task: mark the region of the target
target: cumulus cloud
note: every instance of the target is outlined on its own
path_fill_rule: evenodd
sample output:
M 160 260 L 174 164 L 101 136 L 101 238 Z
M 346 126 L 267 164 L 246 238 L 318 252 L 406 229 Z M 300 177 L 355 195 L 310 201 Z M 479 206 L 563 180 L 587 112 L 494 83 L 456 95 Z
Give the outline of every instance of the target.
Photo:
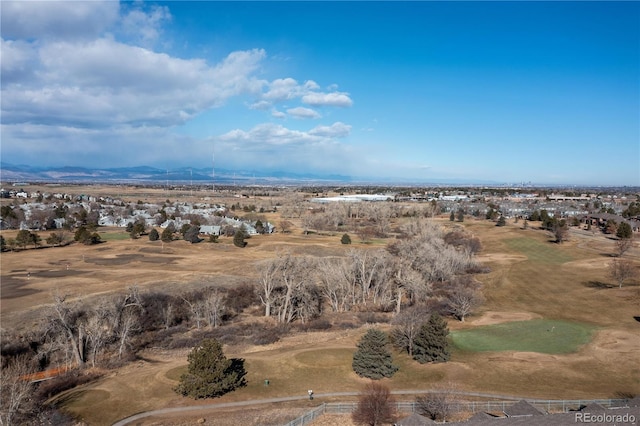
M 338 142 L 337 137 L 346 136 L 344 131 L 351 127 L 340 123 L 335 123 L 331 126 L 318 126 L 308 131 L 291 129 L 279 124 L 269 123 L 262 123 L 249 130 L 235 129 L 212 139 L 217 151 L 226 153 L 228 161 L 235 161 L 236 154 L 241 155 L 240 162 L 245 168 L 249 164 L 256 164 L 263 168 L 307 172 L 311 170 L 329 172 L 337 172 L 336 165 L 348 164 L 347 160 L 350 156 L 350 150 L 348 146 Z M 327 162 L 326 158 L 332 158 L 332 162 Z M 326 129 L 333 129 L 333 132 Z
M 282 119 L 286 118 L 286 114 L 283 112 L 279 111 L 275 109 L 273 109 L 271 113 L 271 114 L 274 118 L 278 118 Z
M 322 117 L 318 112 L 312 109 L 303 107 L 296 107 L 294 108 L 287 109 L 288 114 L 295 118 L 302 119 L 314 119 Z
M 133 38 L 134 41 L 146 46 L 150 46 L 154 44 L 159 37 L 162 30 L 162 25 L 171 20 L 171 15 L 168 7 L 154 5 L 150 7 L 148 11 L 143 10 L 138 4 L 135 7 L 127 11 L 120 21 L 120 28 L 123 33 Z
M 2 37 L 6 39 L 39 39 L 43 38 L 64 39 L 84 39 L 98 36 L 115 23 L 119 17 L 119 3 L 111 1 L 3 1 L 0 4 L 0 20 Z
M 299 98 L 304 103 L 317 107 L 327 106 L 348 107 L 354 104 L 348 93 L 334 91 L 328 92 L 320 92 L 316 91 L 321 88 L 314 80 L 308 80 L 301 85 L 298 81 L 290 77 L 288 78 L 274 80 L 266 84 L 267 90 L 260 95 L 261 101 L 276 102 L 281 102 Z
M 313 92 L 303 96 L 301 101 L 307 104 L 315 106 L 327 106 L 348 107 L 352 106 L 353 102 L 347 93 L 341 92 L 335 92 L 327 93 Z
M 345 137 L 349 135 L 352 127 L 341 122 L 337 122 L 329 126 L 318 126 L 308 132 L 312 135 L 330 138 L 338 138 Z
M 265 101 L 266 100 L 262 100 L 253 103 L 249 105 L 250 110 L 251 109 L 258 110 L 269 110 L 272 106 L 271 102 Z
M 125 123 L 170 126 L 184 122 L 205 109 L 222 105 L 228 98 L 244 93 L 255 93 L 263 85 L 253 75 L 266 54 L 262 49 L 233 52 L 214 67 L 199 59 L 186 60 L 117 42 L 109 37 L 80 43 L 63 41 L 45 44 L 38 51 L 40 59 L 38 77 L 27 85 L 5 85 L 2 90 L 2 117 L 8 122 L 32 122 L 35 117 L 39 117 L 39 121 L 55 121 L 61 125 L 102 126 Z

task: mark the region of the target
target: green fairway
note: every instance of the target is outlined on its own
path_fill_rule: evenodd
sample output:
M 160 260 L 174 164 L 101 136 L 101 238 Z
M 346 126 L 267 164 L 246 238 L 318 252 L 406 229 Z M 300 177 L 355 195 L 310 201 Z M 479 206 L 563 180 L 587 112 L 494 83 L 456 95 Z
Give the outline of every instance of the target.
M 574 260 L 572 257 L 552 243 L 548 242 L 541 242 L 532 238 L 513 238 L 505 241 L 510 248 L 524 254 L 532 262 L 547 264 L 562 264 Z
M 459 349 L 472 352 L 495 351 L 514 351 L 535 352 L 551 354 L 564 354 L 577 351 L 579 347 L 590 341 L 594 330 L 593 326 L 578 323 L 539 319 L 540 320 L 520 321 L 479 327 L 467 330 L 455 331 L 451 333 L 454 345 Z

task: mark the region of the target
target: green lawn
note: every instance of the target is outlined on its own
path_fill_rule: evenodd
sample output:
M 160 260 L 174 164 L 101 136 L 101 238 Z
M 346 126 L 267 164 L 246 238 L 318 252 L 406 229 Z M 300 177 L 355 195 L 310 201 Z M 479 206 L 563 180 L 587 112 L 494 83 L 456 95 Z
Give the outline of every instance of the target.
M 518 351 L 535 352 L 551 354 L 564 354 L 577 351 L 579 347 L 589 342 L 595 327 L 584 324 L 572 322 L 538 319 L 540 320 L 521 321 L 478 327 L 473 329 L 453 331 L 451 335 L 455 347 L 464 351 L 476 352 L 493 351 Z
M 571 256 L 561 249 L 556 244 L 549 242 L 542 242 L 532 238 L 521 237 L 523 238 L 517 238 L 509 239 L 505 241 L 508 247 L 525 255 L 531 262 L 547 264 L 562 264 L 574 260 Z

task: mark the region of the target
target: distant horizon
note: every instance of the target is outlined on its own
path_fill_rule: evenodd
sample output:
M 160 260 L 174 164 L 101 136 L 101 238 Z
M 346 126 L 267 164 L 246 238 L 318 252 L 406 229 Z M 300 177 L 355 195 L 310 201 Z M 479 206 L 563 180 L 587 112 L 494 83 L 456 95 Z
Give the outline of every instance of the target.
M 398 178 L 363 178 L 348 176 L 300 174 L 288 173 L 284 171 L 262 172 L 249 170 L 217 169 L 215 178 L 205 173 L 211 169 L 191 167 L 184 167 L 172 170 L 162 169 L 144 165 L 128 167 L 100 168 L 90 168 L 79 166 L 43 167 L 24 165 L 16 165 L 2 162 L 0 169 L 0 180 L 8 182 L 27 181 L 36 181 L 48 183 L 72 183 L 77 184 L 100 183 L 127 183 L 131 184 L 140 183 L 164 185 L 166 181 L 175 184 L 212 185 L 212 183 L 228 185 L 237 183 L 241 186 L 252 185 L 284 185 L 300 186 L 309 184 L 320 185 L 373 186 L 385 185 L 413 187 L 417 186 L 456 187 L 529 188 L 560 188 L 564 189 L 593 188 L 623 188 L 640 190 L 640 185 L 576 184 L 558 182 L 550 183 L 527 181 L 521 182 L 470 180 L 449 180 L 435 178 L 423 181 Z M 88 172 L 99 173 L 108 171 L 115 173 L 111 175 L 79 176 L 74 175 L 69 169 L 79 172 Z M 130 177 L 126 173 L 141 173 L 145 171 L 149 174 L 145 177 Z M 53 176 L 46 173 L 62 173 L 64 170 L 69 174 Z M 13 177 L 6 178 L 8 166 L 8 174 Z M 189 172 L 194 173 L 187 177 Z M 17 172 L 18 167 L 22 173 Z
M 166 2 L 68 1 L 31 2 L 8 0 L 0 2 L 1 33 L 0 154 L 3 162 L 41 167 L 127 168 L 143 164 L 160 169 L 211 168 L 214 155 L 217 168 L 294 175 L 341 176 L 370 181 L 533 182 L 542 185 L 640 187 L 640 2 L 228 2 L 206 1 Z

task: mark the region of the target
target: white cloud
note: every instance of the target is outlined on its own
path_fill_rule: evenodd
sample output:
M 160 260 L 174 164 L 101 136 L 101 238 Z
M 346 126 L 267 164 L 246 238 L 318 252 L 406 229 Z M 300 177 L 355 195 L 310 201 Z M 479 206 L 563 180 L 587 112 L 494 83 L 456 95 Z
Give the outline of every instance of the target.
M 296 107 L 294 108 L 287 109 L 288 114 L 295 118 L 302 119 L 316 119 L 322 116 L 316 111 L 312 109 L 303 107 Z
M 217 152 L 225 152 L 227 162 L 231 163 L 236 162 L 240 167 L 247 168 L 252 166 L 265 169 L 297 171 L 307 173 L 311 171 L 324 172 L 342 172 L 348 174 L 348 170 L 341 170 L 335 169 L 349 163 L 350 151 L 349 147 L 338 142 L 336 137 L 347 136 L 344 132 L 348 126 L 338 122 L 331 126 L 319 126 L 308 131 L 290 129 L 279 124 L 265 123 L 256 126 L 249 130 L 235 129 L 212 139 L 215 144 Z M 331 158 L 332 162 L 327 162 L 326 158 Z
M 258 101 L 251 104 L 249 106 L 250 109 L 259 110 L 267 110 L 271 108 L 272 104 L 268 101 L 262 100 L 263 101 Z
M 182 123 L 204 110 L 222 105 L 230 97 L 259 91 L 263 83 L 253 76 L 266 54 L 262 49 L 233 52 L 214 67 L 199 59 L 186 60 L 117 42 L 110 38 L 102 38 L 89 42 L 56 42 L 44 44 L 39 50 L 38 77 L 26 84 L 2 86 L 2 114 L 5 122 L 55 122 L 60 125 L 105 126 L 124 123 L 169 126 Z
M 305 82 L 304 87 L 305 89 L 310 90 L 316 90 L 320 88 L 320 87 L 316 82 L 312 80 L 309 80 Z
M 120 22 L 120 27 L 123 33 L 133 38 L 134 41 L 145 46 L 150 46 L 154 44 L 159 37 L 162 30 L 162 25 L 172 18 L 168 7 L 152 5 L 147 13 L 138 4 L 136 7 L 126 11 Z
M 353 102 L 347 93 L 341 92 L 322 93 L 316 92 L 312 92 L 307 94 L 302 97 L 302 102 L 310 105 L 317 106 L 329 106 L 348 107 L 352 106 Z
M 352 127 L 341 122 L 336 122 L 329 126 L 318 126 L 313 129 L 309 131 L 309 134 L 317 136 L 332 138 L 340 138 L 345 137 L 349 135 Z
M 38 39 L 42 38 L 65 39 L 84 39 L 97 36 L 115 23 L 119 16 L 119 3 L 115 1 L 1 1 L 0 6 L 0 18 L 2 37 L 6 39 Z
M 272 116 L 276 118 L 280 118 L 281 119 L 286 118 L 286 114 L 283 112 L 279 111 L 275 109 L 273 109 L 271 113 Z
M 283 79 L 277 79 L 269 83 L 267 92 L 263 93 L 261 98 L 272 101 L 281 101 L 291 99 L 300 96 L 301 87 L 294 78 L 285 78 Z

